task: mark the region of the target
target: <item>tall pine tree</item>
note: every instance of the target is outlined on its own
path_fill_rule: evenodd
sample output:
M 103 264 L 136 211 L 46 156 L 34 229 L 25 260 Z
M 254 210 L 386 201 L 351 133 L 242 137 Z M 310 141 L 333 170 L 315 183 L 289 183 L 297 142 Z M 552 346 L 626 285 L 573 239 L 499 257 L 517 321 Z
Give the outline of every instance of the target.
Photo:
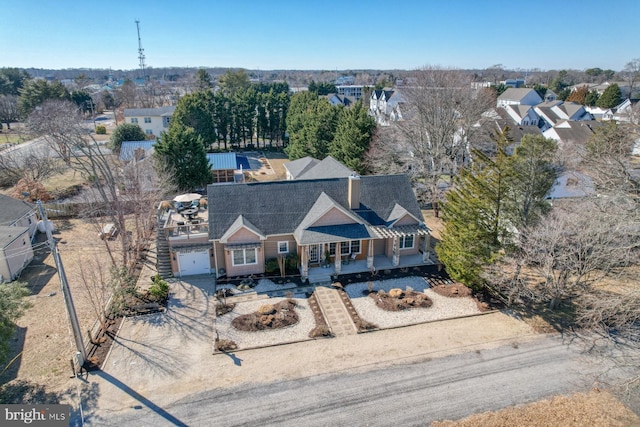
M 447 193 L 442 211 L 445 228 L 442 234 L 442 240 L 436 247 L 437 256 L 445 265 L 450 276 L 474 288 L 480 288 L 483 284 L 481 277 L 484 265 L 491 262 L 500 249 L 502 240 L 506 238 L 508 232 L 502 217 L 510 170 L 506 148 L 513 142 L 508 135 L 508 127 L 496 136 L 497 154 L 494 159 L 477 150 L 473 151 L 474 161 L 469 167 L 462 169 L 455 181 L 455 187 Z
M 154 147 L 157 164 L 160 173 L 169 174 L 172 178 L 172 182 L 179 190 L 190 191 L 203 186 L 211 182 L 210 167 L 206 156 L 206 152 L 201 138 L 193 128 L 186 127 L 178 123 L 172 123 L 168 133 L 164 133 L 161 139 Z
M 335 135 L 330 147 L 329 154 L 353 170 L 361 174 L 367 173 L 364 161 L 364 153 L 368 151 L 370 142 L 376 125 L 374 119 L 369 115 L 367 110 L 363 105 L 362 101 L 358 101 L 352 108 L 345 108 L 341 110 Z

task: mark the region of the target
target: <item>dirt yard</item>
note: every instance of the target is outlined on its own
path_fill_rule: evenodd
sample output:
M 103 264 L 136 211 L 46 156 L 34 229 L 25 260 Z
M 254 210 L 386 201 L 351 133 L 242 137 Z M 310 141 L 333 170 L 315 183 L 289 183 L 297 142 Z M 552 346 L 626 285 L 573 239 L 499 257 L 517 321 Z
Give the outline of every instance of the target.
M 15 338 L 11 344 L 12 352 L 8 366 L 0 377 L 0 384 L 9 383 L 5 389 L 11 391 L 13 385 L 28 383 L 34 388 L 43 389 L 48 393 L 60 393 L 66 390 L 69 385 L 69 377 L 73 375 L 70 359 L 75 350 L 61 291 L 60 282 L 52 255 L 47 250 L 39 249 L 34 260 L 23 273 L 20 279 L 28 283 L 32 295 L 27 298 L 31 306 L 18 321 L 18 330 Z M 106 265 L 106 254 L 104 242 L 98 239 L 95 225 L 78 220 L 53 221 L 57 229 L 53 234 L 57 241 L 81 328 L 84 334 L 94 326 L 96 315 L 81 278 L 82 272 L 95 271 L 97 267 Z M 40 235 L 40 241 L 45 241 L 44 236 Z M 5 401 L 6 396 L 2 395 L 0 400 Z

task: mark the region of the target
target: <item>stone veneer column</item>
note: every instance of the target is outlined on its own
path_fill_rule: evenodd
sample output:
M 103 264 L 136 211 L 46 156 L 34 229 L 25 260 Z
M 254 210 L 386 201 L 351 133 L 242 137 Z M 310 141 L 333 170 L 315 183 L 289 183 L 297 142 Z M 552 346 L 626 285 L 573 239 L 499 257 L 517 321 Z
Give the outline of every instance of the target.
M 368 243 L 367 264 L 367 269 L 372 270 L 374 266 L 374 241 L 369 239 Z
M 399 264 L 399 250 L 398 237 L 394 235 L 392 245 L 392 255 L 393 253 L 392 260 L 392 265 L 394 266 L 398 266 Z

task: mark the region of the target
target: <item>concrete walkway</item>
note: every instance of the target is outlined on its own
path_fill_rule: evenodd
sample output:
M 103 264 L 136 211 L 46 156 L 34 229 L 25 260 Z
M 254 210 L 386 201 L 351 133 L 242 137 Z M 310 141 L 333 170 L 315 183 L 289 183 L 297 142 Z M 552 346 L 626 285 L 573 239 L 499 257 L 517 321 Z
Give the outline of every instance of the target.
M 339 294 L 338 290 L 324 287 L 318 287 L 315 292 L 320 308 L 333 333 L 337 337 L 357 334 L 357 330 Z

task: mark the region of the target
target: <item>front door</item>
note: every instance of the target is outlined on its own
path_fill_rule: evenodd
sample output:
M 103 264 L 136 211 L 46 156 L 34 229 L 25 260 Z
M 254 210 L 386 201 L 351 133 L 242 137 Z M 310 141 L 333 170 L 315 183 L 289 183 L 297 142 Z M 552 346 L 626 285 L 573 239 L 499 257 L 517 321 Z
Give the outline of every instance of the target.
M 310 245 L 309 248 L 309 263 L 312 264 L 316 263 L 320 263 L 321 259 L 320 257 L 321 251 L 321 247 L 320 243 L 315 245 Z

